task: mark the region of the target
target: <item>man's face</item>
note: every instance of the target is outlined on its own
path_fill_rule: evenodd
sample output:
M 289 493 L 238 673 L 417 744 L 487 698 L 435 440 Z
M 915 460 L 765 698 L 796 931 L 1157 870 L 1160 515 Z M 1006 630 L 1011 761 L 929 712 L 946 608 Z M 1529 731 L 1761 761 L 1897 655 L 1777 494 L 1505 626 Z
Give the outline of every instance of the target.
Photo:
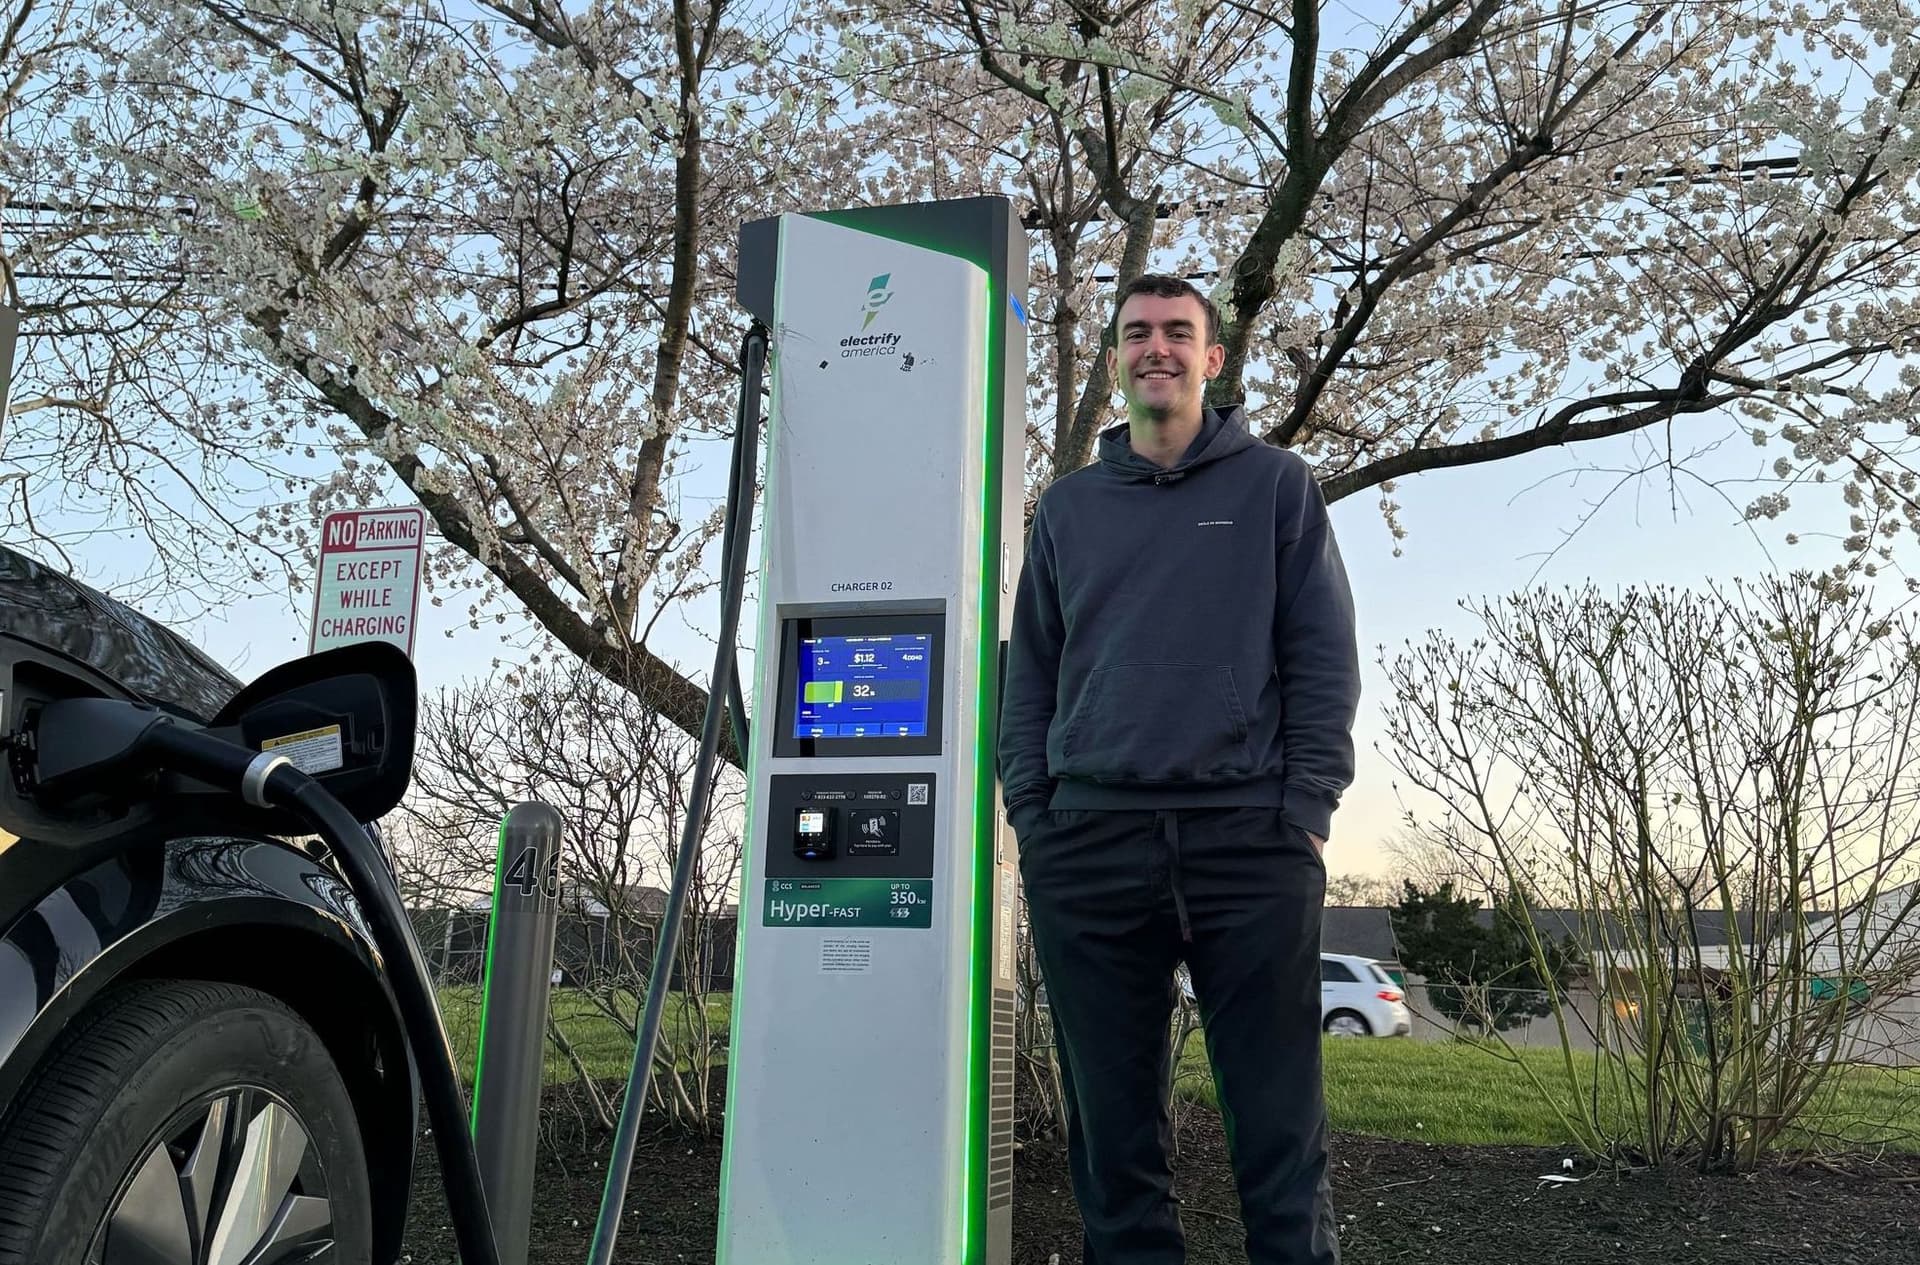
M 1109 370 L 1133 414 L 1142 413 L 1160 419 L 1190 413 L 1197 416 L 1202 406 L 1206 381 L 1219 374 L 1224 358 L 1224 347 L 1207 343 L 1205 310 L 1191 294 L 1170 298 L 1138 293 L 1128 298 L 1119 312 L 1116 347 L 1109 352 Z

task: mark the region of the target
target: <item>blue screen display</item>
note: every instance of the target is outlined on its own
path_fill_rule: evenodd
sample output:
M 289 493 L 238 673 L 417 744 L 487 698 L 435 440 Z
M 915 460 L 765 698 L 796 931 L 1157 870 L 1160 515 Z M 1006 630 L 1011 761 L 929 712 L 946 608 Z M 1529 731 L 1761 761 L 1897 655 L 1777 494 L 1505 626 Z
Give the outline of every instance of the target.
M 801 637 L 793 737 L 803 739 L 925 737 L 928 731 L 932 638 L 926 634 Z

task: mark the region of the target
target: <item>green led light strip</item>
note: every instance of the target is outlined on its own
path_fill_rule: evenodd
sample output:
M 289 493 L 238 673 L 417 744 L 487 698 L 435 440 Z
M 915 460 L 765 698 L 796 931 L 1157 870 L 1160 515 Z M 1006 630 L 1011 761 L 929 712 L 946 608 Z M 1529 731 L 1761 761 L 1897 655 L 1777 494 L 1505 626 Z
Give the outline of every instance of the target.
M 984 1261 L 989 1120 L 991 1113 L 991 1066 L 983 1061 L 991 1038 L 993 892 L 997 853 L 995 794 L 998 700 L 999 566 L 1001 539 L 1001 402 L 1005 370 L 1001 331 L 1004 318 L 995 305 L 991 274 L 985 276 L 988 367 L 983 419 L 982 512 L 976 718 L 973 897 L 972 906 L 967 1128 L 967 1147 L 960 1260 L 966 1265 Z
M 490 985 L 492 979 L 496 932 L 500 917 L 500 904 L 505 867 L 506 820 L 503 816 L 497 831 L 496 865 L 493 900 L 488 926 L 485 966 L 481 982 L 481 1012 L 470 1104 L 470 1133 L 477 1132 L 477 1119 L 489 1009 Z

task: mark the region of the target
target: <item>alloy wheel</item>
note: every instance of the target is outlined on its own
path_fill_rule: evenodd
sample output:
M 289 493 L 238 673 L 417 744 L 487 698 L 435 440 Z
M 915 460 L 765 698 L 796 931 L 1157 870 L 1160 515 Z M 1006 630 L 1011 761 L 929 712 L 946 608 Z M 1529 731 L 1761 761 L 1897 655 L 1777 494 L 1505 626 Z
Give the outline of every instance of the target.
M 255 1087 L 234 1087 L 208 1097 L 178 1113 L 147 1152 L 136 1161 L 97 1229 L 86 1265 L 295 1265 L 316 1260 L 333 1245 L 333 1219 L 323 1170 L 296 1112 L 273 1094 Z

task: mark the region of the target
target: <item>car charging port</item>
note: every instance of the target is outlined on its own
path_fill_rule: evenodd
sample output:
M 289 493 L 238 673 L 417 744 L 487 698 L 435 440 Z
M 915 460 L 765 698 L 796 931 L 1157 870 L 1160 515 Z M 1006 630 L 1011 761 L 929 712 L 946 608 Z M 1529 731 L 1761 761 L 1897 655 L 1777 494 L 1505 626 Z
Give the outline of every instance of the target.
M 151 778 L 78 778 L 65 785 L 43 786 L 48 710 L 73 704 L 122 707 L 144 706 L 112 700 L 90 681 L 25 657 L 16 650 L 0 666 L 0 747 L 5 759 L 6 779 L 0 787 L 14 799 L 13 812 L 52 814 L 42 822 L 58 821 L 63 828 L 89 831 L 125 820 L 152 786 Z M 75 746 L 71 739 L 85 736 L 77 726 L 56 725 L 66 737 L 55 743 L 63 751 Z
M 95 697 L 65 699 L 36 708 L 25 734 L 31 747 L 30 773 L 25 791 L 44 806 L 56 807 L 77 799 L 106 782 L 151 775 L 155 758 L 148 746 L 149 735 L 158 726 L 173 722 L 147 705 Z
M 36 709 L 24 715 L 22 727 L 12 732 L 0 735 L 0 750 L 4 751 L 10 777 L 17 793 L 24 796 L 32 791 L 33 758 L 35 747 L 31 726 L 39 714 Z

